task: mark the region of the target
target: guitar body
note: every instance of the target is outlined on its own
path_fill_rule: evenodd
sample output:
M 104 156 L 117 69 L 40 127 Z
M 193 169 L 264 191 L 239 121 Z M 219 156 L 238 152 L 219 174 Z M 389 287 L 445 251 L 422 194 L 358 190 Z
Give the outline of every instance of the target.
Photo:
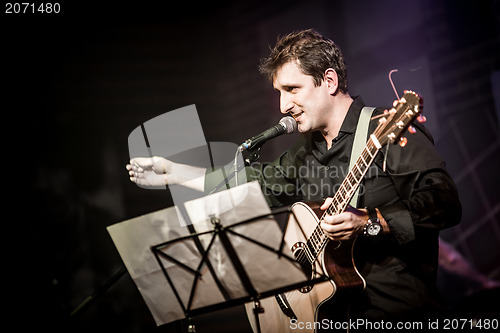
M 275 296 L 260 300 L 264 312 L 259 314 L 259 321 L 261 332 L 265 333 L 270 332 L 314 332 L 331 331 L 331 322 L 348 322 L 349 303 L 355 293 L 361 292 L 365 286 L 365 281 L 355 268 L 352 256 L 352 252 L 355 240 L 345 242 L 339 243 L 333 241 L 327 242 L 325 247 L 311 267 L 304 267 L 305 272 L 313 278 L 326 274 L 331 280 L 318 283 L 312 286 L 295 290 L 278 295 L 285 298 L 296 317 L 293 321 L 285 314 Z M 285 238 L 286 245 L 297 258 L 297 245 L 305 244 L 319 224 L 319 217 L 323 213 L 318 206 L 311 205 L 301 202 L 297 202 L 291 207 L 292 213 L 286 229 Z M 259 332 L 255 319 L 253 303 L 247 303 L 245 308 L 254 332 Z

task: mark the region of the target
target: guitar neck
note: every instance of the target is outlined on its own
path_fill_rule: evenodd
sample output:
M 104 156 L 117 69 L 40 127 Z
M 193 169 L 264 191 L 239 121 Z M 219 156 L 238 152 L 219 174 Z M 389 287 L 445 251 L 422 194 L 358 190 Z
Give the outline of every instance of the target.
M 334 196 L 331 204 L 325 211 L 321 219 L 322 219 L 327 215 L 337 215 L 343 212 L 347 207 L 359 186 L 368 169 L 373 162 L 380 148 L 380 144 L 371 136 L 362 152 L 354 165 L 351 169 Z M 324 233 L 319 223 L 315 230 L 307 242 L 310 251 L 313 255 L 315 259 L 323 249 L 328 239 L 328 237 Z
M 373 162 L 379 150 L 371 137 L 370 137 L 369 141 L 356 162 L 347 175 L 334 196 L 331 204 L 325 212 L 323 218 L 326 214 L 331 215 L 337 215 L 343 212 L 347 207 L 359 186 L 360 186 L 362 180 L 370 166 Z

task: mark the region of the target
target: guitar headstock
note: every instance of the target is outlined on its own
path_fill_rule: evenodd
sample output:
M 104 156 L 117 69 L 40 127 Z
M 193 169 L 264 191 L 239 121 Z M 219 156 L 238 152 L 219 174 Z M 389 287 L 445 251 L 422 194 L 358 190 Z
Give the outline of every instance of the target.
M 422 122 L 426 120 L 421 114 L 423 107 L 423 99 L 416 93 L 409 90 L 405 90 L 404 95 L 399 100 L 395 100 L 393 106 L 390 110 L 386 110 L 379 120 L 379 124 L 373 134 L 380 144 L 382 146 L 389 143 L 394 143 L 399 141 L 404 133 L 415 119 L 418 118 Z M 401 144 L 403 147 L 406 142 L 402 140 Z

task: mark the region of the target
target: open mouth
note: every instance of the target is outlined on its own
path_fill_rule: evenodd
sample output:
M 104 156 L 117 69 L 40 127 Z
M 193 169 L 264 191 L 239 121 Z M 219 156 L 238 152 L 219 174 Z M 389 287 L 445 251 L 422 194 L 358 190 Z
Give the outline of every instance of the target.
M 295 114 L 291 114 L 292 117 L 297 121 L 299 121 L 301 116 L 303 113 L 303 111 Z

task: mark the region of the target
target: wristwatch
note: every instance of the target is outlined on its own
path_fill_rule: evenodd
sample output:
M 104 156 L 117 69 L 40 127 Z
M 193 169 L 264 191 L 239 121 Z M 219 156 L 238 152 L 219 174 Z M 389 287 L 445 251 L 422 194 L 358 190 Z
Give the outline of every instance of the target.
M 365 226 L 364 231 L 364 235 L 367 236 L 376 236 L 382 231 L 382 227 L 380 221 L 377 216 L 377 211 L 374 209 L 368 209 L 367 207 L 368 212 L 368 216 L 369 218 L 367 223 Z

